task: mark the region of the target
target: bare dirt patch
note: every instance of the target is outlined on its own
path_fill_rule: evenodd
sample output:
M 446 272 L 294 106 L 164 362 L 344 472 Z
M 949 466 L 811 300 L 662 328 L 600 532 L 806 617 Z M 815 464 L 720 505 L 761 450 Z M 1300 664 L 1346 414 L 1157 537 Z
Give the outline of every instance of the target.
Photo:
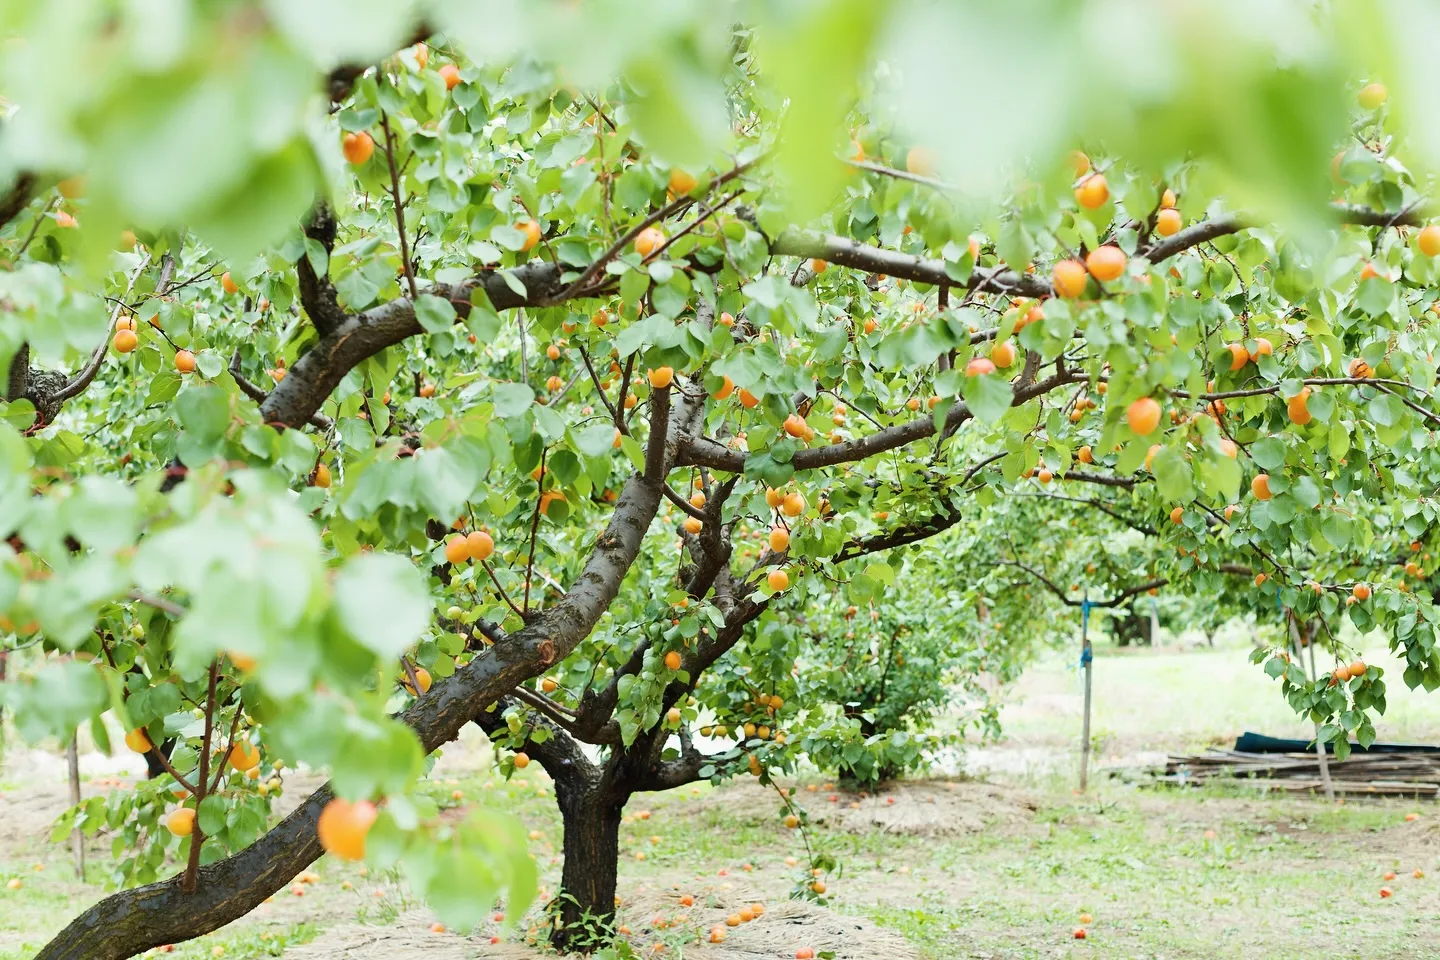
M 1036 801 L 1020 789 L 976 781 L 960 780 L 902 781 L 884 786 L 874 794 L 849 796 L 841 793 L 835 803 L 811 804 L 811 818 L 854 833 L 878 832 L 923 837 L 946 837 L 979 832 L 997 826 L 1024 823 L 1032 818 L 1037 808 Z
M 657 943 L 666 943 L 669 955 L 702 958 L 721 960 L 772 960 L 777 956 L 790 956 L 802 946 L 833 953 L 837 960 L 873 960 L 877 957 L 911 960 L 919 955 L 899 934 L 879 928 L 868 919 L 845 916 L 808 902 L 786 901 L 767 907 L 761 916 L 735 927 L 725 926 L 726 917 L 751 904 L 763 901 L 757 889 L 711 889 L 698 891 L 692 908 L 682 908 L 675 893 L 642 895 L 625 901 L 618 919 L 631 931 L 627 938 L 641 953 Z M 334 926 L 309 944 L 285 951 L 285 960 L 472 960 L 529 960 L 554 954 L 543 947 L 508 941 L 489 942 L 500 931 L 497 924 L 484 924 L 471 936 L 431 932 L 431 919 L 425 911 L 412 911 L 385 925 L 347 923 Z M 722 943 L 708 943 L 709 931 L 714 924 L 724 927 L 726 937 Z M 531 920 L 539 922 L 539 911 L 532 911 Z

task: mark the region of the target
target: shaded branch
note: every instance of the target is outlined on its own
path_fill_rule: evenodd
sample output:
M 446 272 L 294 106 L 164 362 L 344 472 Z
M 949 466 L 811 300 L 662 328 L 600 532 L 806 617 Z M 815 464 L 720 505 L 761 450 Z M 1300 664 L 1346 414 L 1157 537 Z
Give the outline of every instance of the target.
M 302 255 L 296 264 L 296 269 L 300 301 L 312 323 L 322 336 L 332 333 L 349 316 L 339 303 L 338 294 L 329 277 L 328 263 L 336 241 L 338 225 L 332 209 L 327 202 L 320 200 L 312 209 L 303 226 L 305 238 L 319 243 L 326 255 L 326 270 L 323 276 L 318 273 L 308 254 Z
M 32 198 L 37 179 L 35 174 L 28 172 L 21 172 L 11 186 L 4 194 L 0 194 L 0 229 L 21 213 L 29 203 Z

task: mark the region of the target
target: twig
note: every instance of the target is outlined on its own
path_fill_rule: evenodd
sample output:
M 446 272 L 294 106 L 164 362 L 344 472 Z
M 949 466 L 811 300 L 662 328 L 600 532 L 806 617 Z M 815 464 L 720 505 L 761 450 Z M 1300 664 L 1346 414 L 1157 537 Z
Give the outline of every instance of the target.
M 585 269 L 578 278 L 552 299 L 558 302 L 572 299 L 590 283 L 595 276 L 645 229 L 683 210 L 695 202 L 694 198 L 687 195 L 680 197 L 651 214 L 629 230 Z M 715 179 L 707 189 L 712 190 L 738 176 L 753 165 L 757 160 L 752 160 L 735 167 Z
M 544 492 L 539 492 L 534 513 L 532 519 L 527 560 L 523 601 L 522 618 L 528 618 L 529 612 L 529 600 L 537 535 L 542 505 L 544 501 Z M 541 483 L 544 479 L 547 449 L 542 446 L 540 465 L 540 471 Z
M 394 141 L 387 114 L 382 110 L 379 115 L 386 144 L 386 158 L 390 175 L 392 200 L 397 227 L 402 265 L 412 300 L 418 300 L 418 288 L 410 258 L 408 244 L 404 222 L 404 204 L 401 198 L 399 176 L 394 155 Z
M 165 599 L 136 590 L 128 595 L 131 600 L 145 604 L 173 616 L 182 617 L 189 613 L 186 609 Z
M 493 570 L 486 561 L 481 561 L 483 567 L 489 575 L 499 595 L 515 614 L 520 617 L 523 622 L 527 620 L 526 614 L 514 603 L 501 585 Z
M 119 303 L 112 312 L 105 337 L 93 351 L 85 366 L 56 392 L 55 399 L 60 403 L 82 393 L 93 381 L 104 361 L 119 314 L 124 306 L 124 297 L 128 296 L 149 261 L 148 252 L 129 277 L 125 292 Z M 167 253 L 162 261 L 161 273 L 157 289 L 167 284 L 174 269 L 174 259 Z
M 197 810 L 207 795 L 206 786 L 209 775 L 210 752 L 214 733 L 214 716 L 219 663 L 219 658 L 212 660 L 209 671 L 208 692 L 205 710 L 203 743 L 200 755 L 197 779 L 198 790 L 195 794 Z M 182 891 L 192 894 L 196 889 L 201 849 L 204 839 L 204 834 L 197 817 L 190 840 L 191 844 L 186 868 L 182 882 Z
M 852 167 L 890 177 L 921 184 L 946 192 L 953 192 L 956 188 L 940 180 L 874 163 L 847 159 L 845 162 Z
M 43 209 L 36 217 L 26 237 L 13 256 L 13 260 L 18 260 L 25 252 L 37 234 L 40 226 L 58 201 L 52 197 Z

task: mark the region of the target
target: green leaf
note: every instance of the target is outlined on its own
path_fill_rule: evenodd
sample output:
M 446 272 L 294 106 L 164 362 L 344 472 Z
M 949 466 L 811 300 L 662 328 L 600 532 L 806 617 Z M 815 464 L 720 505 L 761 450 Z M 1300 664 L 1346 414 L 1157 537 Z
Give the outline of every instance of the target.
M 993 424 L 999 421 L 1010 408 L 1014 397 L 1012 388 L 1008 380 L 996 373 L 977 376 L 970 376 L 965 379 L 963 393 L 967 406 L 979 421 L 986 424 Z
M 1159 492 L 1164 499 L 1171 502 L 1187 502 L 1194 497 L 1193 478 L 1193 471 L 1190 464 L 1185 458 L 1180 448 L 1173 446 L 1165 446 L 1152 459 L 1152 471 L 1155 475 Z
M 1283 441 L 1274 437 L 1265 437 L 1252 444 L 1249 448 L 1250 455 L 1257 465 L 1267 472 L 1278 470 L 1284 465 L 1286 456 L 1286 449 Z
M 422 294 L 415 300 L 414 309 L 417 321 L 428 333 L 437 333 L 446 331 L 453 327 L 457 314 L 455 307 L 445 299 L 429 294 Z
M 615 427 L 609 423 L 592 424 L 575 434 L 574 441 L 578 450 L 587 457 L 599 457 L 609 454 L 613 446 Z
M 182 392 L 176 402 L 176 414 L 182 426 L 199 442 L 209 442 L 222 437 L 229 422 L 229 397 L 223 390 L 214 385 L 196 385 Z
M 201 830 L 208 835 L 219 834 L 225 827 L 227 809 L 225 799 L 218 795 L 210 795 L 201 801 L 197 809 L 197 822 Z
M 509 419 L 525 413 L 534 402 L 535 393 L 529 386 L 519 383 L 496 383 L 493 388 L 493 401 L 495 405 L 495 412 L 498 417 Z
M 381 658 L 394 659 L 416 641 L 429 622 L 432 602 L 419 571 L 403 557 L 386 553 L 365 553 L 349 561 L 336 577 L 334 591 L 336 613 L 349 635 Z

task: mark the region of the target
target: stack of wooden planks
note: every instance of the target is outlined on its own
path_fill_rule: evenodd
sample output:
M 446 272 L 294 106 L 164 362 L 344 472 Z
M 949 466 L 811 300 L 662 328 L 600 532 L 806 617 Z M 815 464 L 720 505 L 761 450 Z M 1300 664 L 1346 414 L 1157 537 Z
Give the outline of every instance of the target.
M 1314 753 L 1249 753 L 1231 750 L 1212 750 L 1204 754 L 1168 757 L 1163 775 L 1157 772 L 1155 780 L 1176 785 L 1202 784 L 1235 779 L 1266 790 L 1299 793 L 1323 791 L 1318 758 Z M 1440 754 L 1394 752 L 1390 753 L 1354 753 L 1342 761 L 1328 757 L 1329 776 L 1336 794 L 1353 796 L 1386 795 L 1440 797 Z

